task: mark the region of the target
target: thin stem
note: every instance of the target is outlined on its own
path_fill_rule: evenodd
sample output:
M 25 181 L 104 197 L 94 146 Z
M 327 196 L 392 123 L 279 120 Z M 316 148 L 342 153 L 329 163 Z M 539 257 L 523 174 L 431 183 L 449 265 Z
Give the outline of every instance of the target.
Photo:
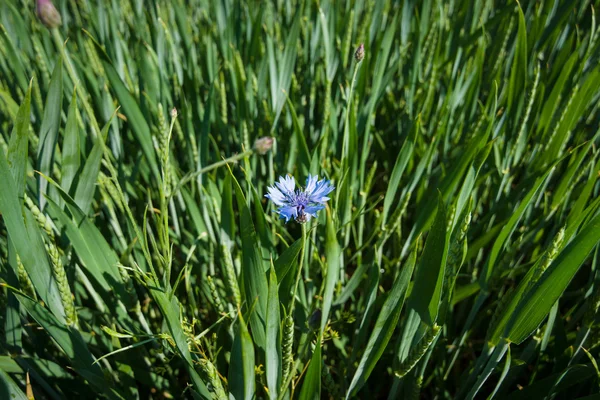
M 173 190 L 169 197 L 171 197 L 179 191 L 181 187 L 203 174 L 225 165 L 236 162 L 240 160 L 253 154 L 254 150 L 252 149 L 233 156 L 227 158 L 196 171 L 184 175 L 177 185 Z
M 345 120 L 344 130 L 342 162 L 345 162 L 347 159 L 349 151 L 349 117 L 352 104 L 352 99 L 356 78 L 359 68 L 363 61 L 359 61 L 355 66 L 352 79 L 347 101 L 347 106 Z
M 297 290 L 301 274 L 303 269 L 305 250 L 307 233 L 306 232 L 306 222 L 300 226 L 302 226 L 302 244 L 301 248 L 300 259 L 297 273 L 293 292 L 292 301 L 290 308 L 290 314 L 293 312 L 296 298 Z

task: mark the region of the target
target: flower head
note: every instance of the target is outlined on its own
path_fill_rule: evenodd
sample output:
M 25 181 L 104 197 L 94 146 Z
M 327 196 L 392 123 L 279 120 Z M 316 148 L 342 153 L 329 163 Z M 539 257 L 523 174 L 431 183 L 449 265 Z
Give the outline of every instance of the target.
M 292 176 L 280 177 L 274 186 L 268 187 L 268 194 L 264 196 L 268 198 L 278 207 L 277 212 L 281 218 L 285 218 L 286 223 L 292 218 L 301 223 L 309 221 L 311 217 L 316 217 L 318 211 L 325 208 L 324 203 L 330 199 L 326 196 L 335 189 L 327 179 L 318 180 L 318 176 L 311 176 L 310 173 L 307 179 L 305 188 L 296 189 L 296 184 L 295 180 Z
M 273 137 L 261 137 L 256 140 L 254 144 L 254 148 L 260 155 L 264 155 L 273 147 L 274 139 Z
M 356 50 L 354 55 L 355 59 L 357 62 L 361 62 L 364 58 L 365 54 L 365 50 L 364 45 L 362 42 Z
M 61 25 L 62 23 L 61 17 L 59 13 L 56 9 L 51 0 L 38 0 L 36 6 L 37 14 L 41 21 L 47 28 L 52 29 L 57 27 Z

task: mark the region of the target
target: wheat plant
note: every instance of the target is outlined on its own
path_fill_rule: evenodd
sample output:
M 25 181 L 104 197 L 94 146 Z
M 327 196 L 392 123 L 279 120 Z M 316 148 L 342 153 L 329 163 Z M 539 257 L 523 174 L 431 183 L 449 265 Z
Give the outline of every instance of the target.
M 362 399 L 596 399 L 600 388 L 600 107 L 600 43 L 596 20 L 599 1 L 573 0 L 272 1 L 209 0 L 0 0 L 0 399 Z

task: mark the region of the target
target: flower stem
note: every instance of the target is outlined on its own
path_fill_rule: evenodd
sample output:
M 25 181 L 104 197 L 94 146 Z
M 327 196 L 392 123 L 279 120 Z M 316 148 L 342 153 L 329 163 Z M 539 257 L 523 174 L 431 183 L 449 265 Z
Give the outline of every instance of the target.
M 251 149 L 227 158 L 220 161 L 207 166 L 201 169 L 187 174 L 183 176 L 171 193 L 171 197 L 178 192 L 180 188 L 194 179 L 203 174 L 220 167 L 232 163 L 234 163 L 240 160 L 253 154 L 255 149 Z
M 295 282 L 294 288 L 290 310 L 290 316 L 293 312 L 296 298 L 297 290 L 301 274 L 303 269 L 306 241 L 307 232 L 306 223 L 301 225 L 302 227 L 302 243 L 299 264 Z
M 343 146 L 342 149 L 342 161 L 346 161 L 349 154 L 349 118 L 352 105 L 352 99 L 356 78 L 359 68 L 363 61 L 358 61 L 355 66 L 352 79 L 350 89 L 348 94 L 344 128 Z

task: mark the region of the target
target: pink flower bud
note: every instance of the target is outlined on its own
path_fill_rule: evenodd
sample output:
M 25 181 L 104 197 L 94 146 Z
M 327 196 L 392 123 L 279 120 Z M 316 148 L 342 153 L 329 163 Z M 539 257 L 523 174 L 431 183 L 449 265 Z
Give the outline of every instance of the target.
M 37 15 L 40 20 L 47 28 L 52 29 L 57 27 L 61 25 L 62 23 L 61 17 L 59 13 L 56 9 L 51 0 L 37 0 Z
M 261 137 L 255 141 L 254 147 L 257 152 L 262 155 L 266 154 L 272 147 L 273 146 L 274 138 L 272 137 Z
M 365 54 L 365 51 L 364 44 L 361 43 L 357 49 L 354 55 L 355 59 L 357 62 L 361 62 L 364 58 Z

